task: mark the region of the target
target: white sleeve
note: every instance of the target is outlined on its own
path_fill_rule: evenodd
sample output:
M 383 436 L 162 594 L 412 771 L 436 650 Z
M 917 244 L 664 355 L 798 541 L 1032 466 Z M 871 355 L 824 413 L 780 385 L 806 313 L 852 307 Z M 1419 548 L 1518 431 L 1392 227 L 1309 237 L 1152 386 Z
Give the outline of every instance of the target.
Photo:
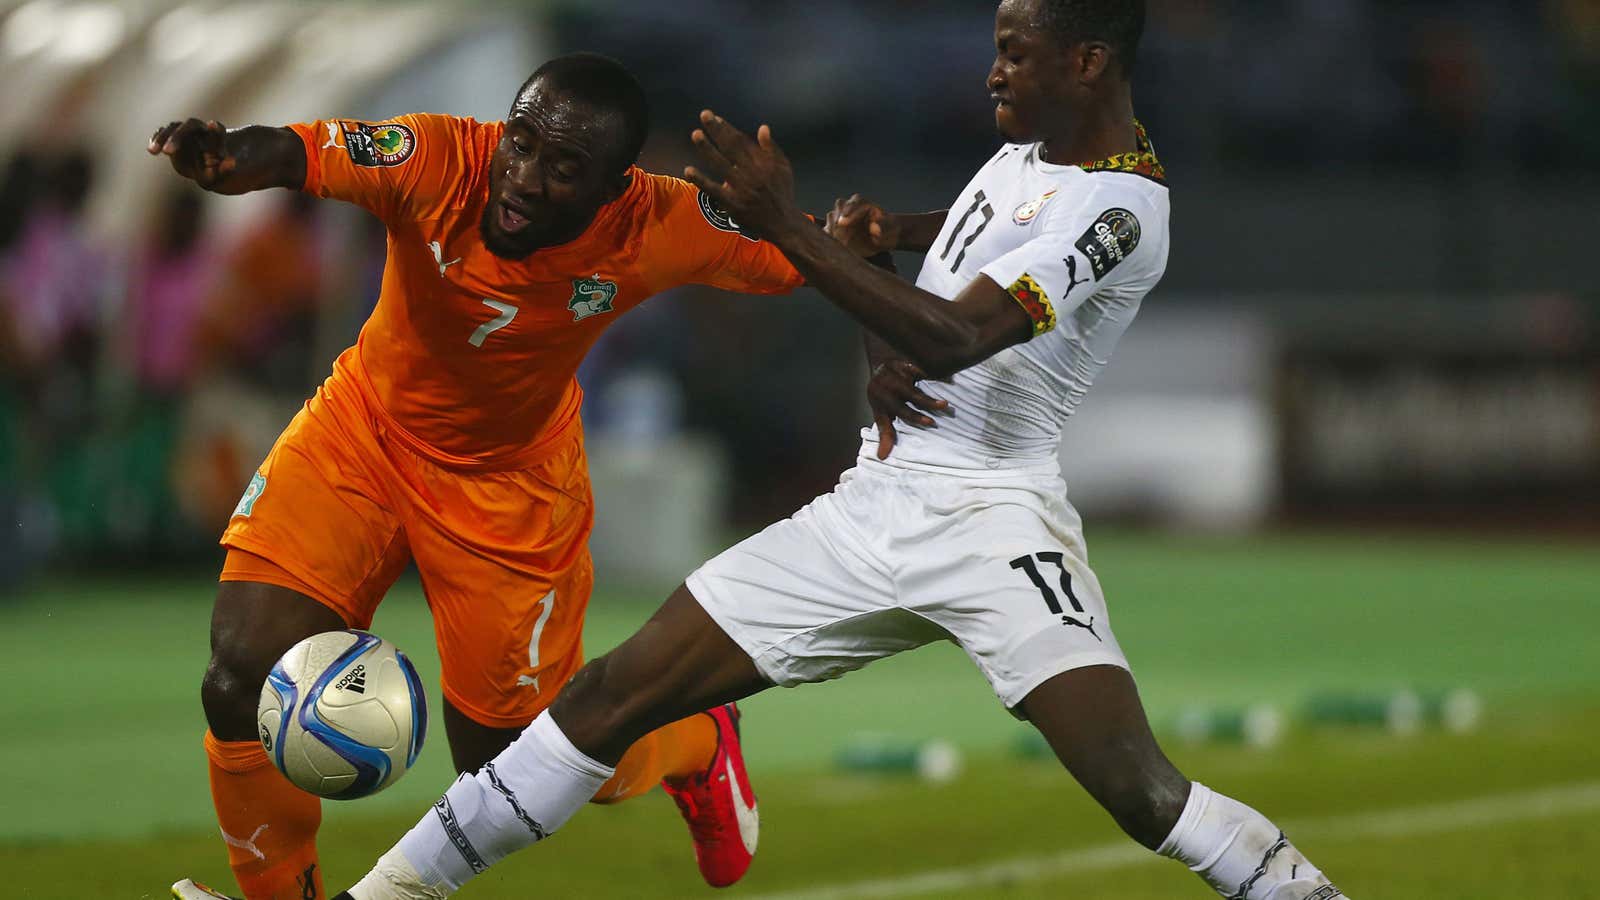
M 1140 246 L 1142 234 L 1141 216 L 1154 218 L 1149 202 L 1134 192 L 1095 190 L 1081 205 L 1050 210 L 1031 239 L 985 266 L 979 271 L 1007 290 L 1033 319 L 1035 336 L 1051 331 L 1059 319 L 1108 286 L 1128 279 L 1144 267 L 1139 259 L 1129 262 Z

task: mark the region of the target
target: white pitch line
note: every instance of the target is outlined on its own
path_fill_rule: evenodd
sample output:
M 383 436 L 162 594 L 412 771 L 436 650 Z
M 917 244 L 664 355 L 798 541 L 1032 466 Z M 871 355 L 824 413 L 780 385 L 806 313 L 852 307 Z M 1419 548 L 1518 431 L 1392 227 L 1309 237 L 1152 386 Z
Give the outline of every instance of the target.
M 1291 821 L 1284 828 L 1290 834 L 1340 839 L 1414 836 L 1600 811 L 1600 780 L 1523 792 L 1370 813 Z M 859 881 L 801 890 L 755 895 L 749 900 L 849 900 L 900 897 L 1037 881 L 1058 876 L 1166 861 L 1129 840 L 1044 856 L 1017 859 L 995 863 L 929 871 L 913 875 Z

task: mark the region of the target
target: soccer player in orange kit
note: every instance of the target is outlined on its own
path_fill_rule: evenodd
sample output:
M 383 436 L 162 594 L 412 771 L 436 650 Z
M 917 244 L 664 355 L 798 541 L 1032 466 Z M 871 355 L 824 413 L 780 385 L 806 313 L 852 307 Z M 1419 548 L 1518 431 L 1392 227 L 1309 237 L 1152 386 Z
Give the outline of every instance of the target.
M 292 787 L 271 764 L 258 739 L 254 711 L 267 670 L 293 643 L 318 632 L 369 625 L 380 601 L 408 562 L 415 560 L 432 613 L 441 660 L 446 728 L 457 770 L 471 772 L 488 762 L 543 710 L 582 663 L 581 629 L 594 575 L 587 546 L 593 515 L 574 372 L 605 327 L 653 294 L 691 282 L 757 294 L 789 291 L 803 281 L 777 248 L 747 236 L 691 184 L 635 167 L 648 127 L 644 91 L 619 63 L 590 53 L 551 59 L 523 84 L 503 124 L 437 115 L 409 115 L 378 123 L 339 120 L 234 129 L 192 119 L 157 129 L 147 148 L 207 191 L 234 195 L 278 186 L 362 205 L 388 226 L 388 254 L 380 297 L 358 340 L 286 429 L 246 490 L 220 542 L 228 549 L 212 619 L 211 659 L 202 684 L 212 793 L 234 873 L 247 898 L 323 898 L 315 845 L 321 801 Z M 755 849 L 755 808 L 737 738 L 738 711 L 730 704 L 663 727 L 636 744 L 594 799 L 610 802 L 641 794 L 661 780 L 688 820 L 703 877 L 719 887 L 741 878 Z M 174 886 L 175 896 L 218 896 L 186 880 Z

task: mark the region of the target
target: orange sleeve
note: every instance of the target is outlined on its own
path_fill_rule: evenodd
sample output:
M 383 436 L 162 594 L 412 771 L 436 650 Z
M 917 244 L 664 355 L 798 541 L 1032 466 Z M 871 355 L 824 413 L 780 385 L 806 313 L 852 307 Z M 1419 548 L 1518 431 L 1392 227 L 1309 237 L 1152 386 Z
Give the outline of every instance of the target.
M 364 207 L 386 221 L 423 219 L 450 200 L 450 194 L 460 182 L 469 149 L 470 121 L 439 115 L 415 114 L 379 122 L 347 120 L 321 120 L 288 126 L 301 137 L 308 158 L 304 191 L 319 197 L 342 200 Z
M 744 234 L 733 220 L 695 186 L 681 179 L 659 176 L 663 184 L 668 208 L 662 218 L 666 239 L 679 267 L 682 282 L 704 284 L 727 290 L 756 294 L 784 293 L 804 284 L 804 279 L 775 245 Z

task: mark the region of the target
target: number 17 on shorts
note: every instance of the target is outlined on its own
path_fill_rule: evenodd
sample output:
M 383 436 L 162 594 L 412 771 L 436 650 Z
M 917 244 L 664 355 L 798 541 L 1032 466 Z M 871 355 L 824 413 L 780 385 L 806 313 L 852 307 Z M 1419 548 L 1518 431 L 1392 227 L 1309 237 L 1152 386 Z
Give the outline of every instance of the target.
M 1059 551 L 1041 551 L 1036 553 L 1018 557 L 1010 561 L 1011 568 L 1024 572 L 1033 585 L 1040 591 L 1043 601 L 1050 613 L 1059 617 L 1063 625 L 1084 629 L 1098 641 L 1103 643 L 1103 639 L 1095 630 L 1095 616 L 1086 613 L 1085 608 L 1073 590 L 1072 577 L 1064 562 L 1064 554 Z M 1047 580 L 1041 566 L 1052 566 L 1058 577 L 1060 596 Z M 1065 609 L 1062 604 L 1063 596 L 1071 609 Z

